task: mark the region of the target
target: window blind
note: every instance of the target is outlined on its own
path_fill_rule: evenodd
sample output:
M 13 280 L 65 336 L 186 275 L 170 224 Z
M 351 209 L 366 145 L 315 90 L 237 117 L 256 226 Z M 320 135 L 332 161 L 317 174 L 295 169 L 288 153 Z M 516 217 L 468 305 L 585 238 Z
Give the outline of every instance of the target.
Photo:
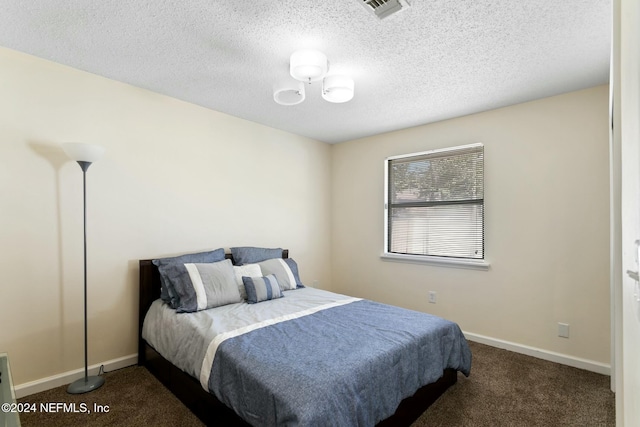
M 480 143 L 473 145 L 410 155 L 389 159 L 387 175 L 388 182 L 387 203 L 387 251 L 392 253 L 478 259 L 484 259 L 484 196 L 483 147 Z

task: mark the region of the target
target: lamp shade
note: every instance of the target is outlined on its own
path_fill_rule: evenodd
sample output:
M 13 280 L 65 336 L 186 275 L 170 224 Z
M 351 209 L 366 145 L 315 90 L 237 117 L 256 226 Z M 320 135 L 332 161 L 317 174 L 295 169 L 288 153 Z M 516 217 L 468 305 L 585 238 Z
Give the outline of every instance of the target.
M 92 163 L 99 160 L 102 156 L 104 154 L 105 148 L 101 146 L 93 144 L 81 143 L 77 143 L 63 143 L 62 147 L 66 154 L 72 159 L 76 161 L 81 161 L 85 162 Z
M 327 73 L 329 66 L 326 55 L 317 50 L 309 49 L 294 51 L 290 58 L 290 73 L 292 77 L 299 81 L 308 82 L 317 81 L 323 78 Z
M 277 104 L 288 106 L 298 104 L 305 100 L 305 91 L 304 84 L 299 81 L 294 81 L 289 78 L 274 85 L 274 99 Z
M 325 100 L 335 103 L 342 103 L 350 101 L 354 95 L 354 81 L 350 77 L 342 75 L 333 75 L 325 77 L 323 81 L 322 96 Z

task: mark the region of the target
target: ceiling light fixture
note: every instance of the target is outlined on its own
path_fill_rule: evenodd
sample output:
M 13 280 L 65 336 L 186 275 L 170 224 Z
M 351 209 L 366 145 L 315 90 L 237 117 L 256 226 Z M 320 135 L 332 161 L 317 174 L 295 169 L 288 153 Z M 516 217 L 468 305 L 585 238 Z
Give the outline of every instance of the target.
M 322 79 L 328 71 L 329 65 L 326 55 L 317 50 L 307 49 L 294 51 L 290 58 L 290 75 L 297 80 L 308 83 Z
M 331 76 L 328 76 L 323 79 L 322 96 L 325 100 L 335 103 L 342 103 L 350 101 L 354 95 L 354 81 L 350 77 L 342 75 L 335 75 Z
M 304 84 L 299 81 L 295 81 L 289 78 L 274 85 L 274 99 L 277 104 L 288 106 L 298 104 L 305 100 L 305 91 Z
M 290 58 L 290 75 L 298 81 L 283 80 L 274 85 L 274 101 L 279 104 L 289 106 L 298 104 L 305 100 L 305 83 L 311 84 L 322 79 L 322 98 L 333 103 L 342 103 L 350 101 L 354 95 L 354 80 L 346 75 L 326 75 L 329 69 L 329 62 L 325 54 L 317 50 L 309 49 L 303 49 L 294 52 Z

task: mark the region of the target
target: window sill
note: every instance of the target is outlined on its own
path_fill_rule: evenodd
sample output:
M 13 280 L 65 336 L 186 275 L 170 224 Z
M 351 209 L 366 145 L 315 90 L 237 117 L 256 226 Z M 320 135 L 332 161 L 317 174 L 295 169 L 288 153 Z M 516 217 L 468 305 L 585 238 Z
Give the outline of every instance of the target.
M 447 267 L 479 270 L 488 271 L 491 264 L 485 260 L 480 260 L 458 259 L 434 257 L 430 256 L 412 255 L 389 253 L 384 253 L 380 256 L 383 261 L 407 262 L 433 265 Z

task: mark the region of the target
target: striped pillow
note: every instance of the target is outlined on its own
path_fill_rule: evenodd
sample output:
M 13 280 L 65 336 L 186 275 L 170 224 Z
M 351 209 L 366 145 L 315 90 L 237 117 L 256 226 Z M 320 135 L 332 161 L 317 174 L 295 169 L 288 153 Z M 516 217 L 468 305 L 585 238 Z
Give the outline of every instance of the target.
M 221 261 L 225 259 L 225 252 L 223 248 L 220 248 L 213 251 L 210 251 L 198 253 L 187 254 L 179 256 L 152 260 L 152 263 L 158 267 L 164 266 L 168 264 L 199 263 L 209 263 Z M 173 308 L 180 304 L 171 283 L 167 283 L 161 274 L 161 299 L 169 304 Z
M 274 275 L 270 275 L 263 277 L 249 277 L 243 276 L 242 278 L 245 288 L 247 296 L 247 302 L 251 304 L 283 297 L 280 287 L 276 278 Z
M 297 285 L 296 280 L 292 271 L 288 264 L 281 257 L 276 259 L 270 259 L 257 263 L 260 267 L 263 275 L 266 276 L 271 274 L 275 276 L 279 284 L 282 291 L 296 289 Z
M 243 302 L 235 280 L 233 266 L 229 259 L 223 261 L 211 263 L 195 263 L 171 264 L 159 267 L 160 274 L 172 284 L 178 297 L 179 304 L 175 308 L 177 312 L 192 312 L 234 303 Z

